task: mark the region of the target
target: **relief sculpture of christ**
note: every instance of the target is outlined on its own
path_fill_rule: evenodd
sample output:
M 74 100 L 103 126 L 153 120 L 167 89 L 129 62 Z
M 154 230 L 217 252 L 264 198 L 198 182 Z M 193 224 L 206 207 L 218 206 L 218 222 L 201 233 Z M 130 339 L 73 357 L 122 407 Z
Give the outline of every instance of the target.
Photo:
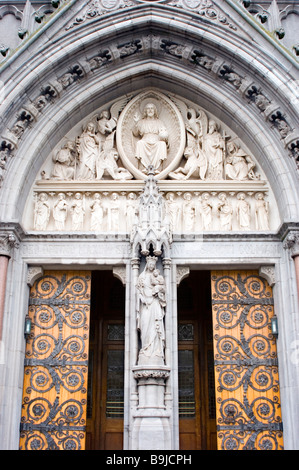
M 149 103 L 145 106 L 142 119 L 139 115 L 134 115 L 134 120 L 135 124 L 133 130 L 133 135 L 141 138 L 137 142 L 135 156 L 141 163 L 146 170 L 151 165 L 156 169 L 158 169 L 162 163 L 167 157 L 168 141 L 168 133 L 165 126 L 158 116 L 158 112 L 156 107 L 153 103 Z

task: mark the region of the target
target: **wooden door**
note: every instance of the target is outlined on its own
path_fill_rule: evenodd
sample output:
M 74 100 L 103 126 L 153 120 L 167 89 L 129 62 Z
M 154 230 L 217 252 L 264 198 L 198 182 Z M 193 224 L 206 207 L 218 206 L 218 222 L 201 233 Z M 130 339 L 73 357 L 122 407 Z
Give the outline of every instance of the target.
M 237 271 L 213 271 L 211 275 L 215 373 L 217 416 L 218 449 L 231 450 L 281 450 L 283 445 L 276 341 L 271 332 L 271 319 L 274 314 L 272 291 L 266 280 L 262 278 L 254 271 L 247 272 Z
M 119 280 L 113 277 L 112 272 L 106 271 L 93 272 L 92 282 L 91 327 L 89 372 L 88 397 L 87 430 L 86 449 L 91 450 L 123 450 L 123 425 L 124 403 L 124 321 L 125 299 L 125 289 Z
M 192 271 L 189 277 L 182 282 L 178 290 L 178 368 L 179 390 L 179 412 L 180 450 L 211 450 L 216 449 L 216 422 L 215 418 L 213 349 L 212 334 L 211 296 L 210 283 L 210 271 Z
M 89 329 L 91 273 L 86 271 L 80 272 L 59 272 L 49 271 L 43 277 L 36 281 L 31 289 L 29 303 L 29 316 L 32 322 L 32 331 L 26 345 L 24 381 L 21 426 L 20 449 L 25 450 L 81 450 L 85 448 L 85 440 Z

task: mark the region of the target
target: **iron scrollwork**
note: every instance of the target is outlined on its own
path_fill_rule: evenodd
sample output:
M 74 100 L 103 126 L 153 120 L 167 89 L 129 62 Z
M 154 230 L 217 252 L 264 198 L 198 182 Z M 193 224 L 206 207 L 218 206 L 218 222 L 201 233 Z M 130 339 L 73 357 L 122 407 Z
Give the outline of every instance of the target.
M 24 396 L 21 423 L 21 441 L 20 448 L 27 450 L 45 450 L 50 449 L 81 450 L 85 435 L 86 405 L 88 361 L 89 320 L 90 300 L 90 276 L 82 273 L 73 276 L 61 273 L 60 275 L 47 274 L 37 281 L 32 288 L 29 301 L 29 314 L 32 320 L 33 330 L 27 344 L 25 363 Z
M 270 322 L 273 315 L 273 304 L 272 291 L 266 281 L 257 275 L 253 274 L 241 276 L 238 272 L 236 276 L 224 275 L 212 275 L 213 294 L 212 299 L 214 323 L 215 368 L 217 393 L 217 423 L 218 437 L 221 443 L 221 448 L 226 450 L 257 449 L 277 450 L 282 447 L 282 425 L 280 412 L 278 370 L 275 341 L 271 333 Z

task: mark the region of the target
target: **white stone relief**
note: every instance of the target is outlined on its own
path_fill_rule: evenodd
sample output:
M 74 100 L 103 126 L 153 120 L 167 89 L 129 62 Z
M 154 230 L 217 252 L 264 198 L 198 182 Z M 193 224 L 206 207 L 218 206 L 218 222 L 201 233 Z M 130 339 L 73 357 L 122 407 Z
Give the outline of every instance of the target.
M 55 226 L 57 230 L 64 230 L 65 226 L 65 223 L 67 215 L 68 208 L 68 204 L 65 199 L 65 195 L 62 193 L 58 193 L 58 198 L 55 203 L 53 209 L 53 217 L 55 221 Z
M 72 230 L 76 231 L 79 230 L 79 231 L 83 230 L 84 223 L 85 209 L 85 202 L 84 197 L 81 193 L 76 193 L 73 201 L 71 205 L 72 225 Z
M 162 121 L 159 118 L 157 107 L 154 103 L 147 103 L 144 108 L 143 117 L 136 113 L 133 117 L 135 124 L 132 131 L 134 136 L 141 139 L 136 142 L 135 156 L 141 163 L 145 170 L 151 165 L 158 170 L 163 162 L 167 158 L 168 136 L 168 132 L 166 127 Z
M 254 160 L 233 137 L 227 134 L 224 128 L 200 108 L 194 109 L 177 97 L 168 97 L 156 91 L 147 91 L 136 96 L 118 100 L 111 107 L 94 116 L 84 124 L 81 134 L 63 144 L 60 150 L 55 151 L 52 157 L 53 165 L 49 179 L 69 181 L 89 181 L 102 180 L 127 181 L 134 178 L 144 180 L 149 164 L 155 167 L 157 179 L 196 180 L 220 181 L 227 180 L 243 181 L 261 179 L 256 172 Z
M 165 331 L 164 328 L 164 319 L 166 303 L 165 296 L 165 282 L 164 278 L 156 267 L 157 257 L 148 256 L 146 259 L 146 264 L 145 268 L 138 278 L 137 287 L 137 328 L 140 332 L 141 342 L 141 348 L 139 352 L 138 365 L 146 365 L 144 364 L 157 365 L 164 364 Z
M 138 207 L 140 197 L 139 192 L 125 191 L 106 191 L 66 192 L 43 192 L 35 194 L 36 199 L 34 215 L 34 224 L 31 228 L 38 231 L 78 231 L 130 233 L 133 226 L 142 227 L 142 219 L 143 215 Z M 243 191 L 173 191 L 167 192 L 163 191 L 163 197 L 165 204 L 165 212 L 162 217 L 167 217 L 167 222 L 171 230 L 176 233 L 199 233 L 203 231 L 264 231 L 270 229 L 269 219 L 270 215 L 267 192 Z
M 138 219 L 136 211 L 142 184 L 150 164 L 160 185 L 167 209 L 170 228 L 177 233 L 206 231 L 257 230 L 270 230 L 270 216 L 273 211 L 266 182 L 257 171 L 255 160 L 243 147 L 237 136 L 202 109 L 184 101 L 176 96 L 167 96 L 155 90 L 148 90 L 135 96 L 129 95 L 94 113 L 83 122 L 79 123 L 59 147 L 53 150 L 41 171 L 42 179 L 37 179 L 34 188 L 32 201 L 28 201 L 28 210 L 31 214 L 31 225 L 27 229 L 41 231 L 54 231 L 130 232 Z
M 37 230 L 46 230 L 48 226 L 50 215 L 50 207 L 48 201 L 48 195 L 45 193 L 40 193 L 37 198 L 35 205 L 34 212 L 34 229 Z

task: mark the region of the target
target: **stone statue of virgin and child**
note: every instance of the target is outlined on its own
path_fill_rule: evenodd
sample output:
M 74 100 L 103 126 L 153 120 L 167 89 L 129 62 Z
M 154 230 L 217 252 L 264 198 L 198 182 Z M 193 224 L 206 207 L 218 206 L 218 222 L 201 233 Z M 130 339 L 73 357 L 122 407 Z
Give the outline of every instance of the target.
M 140 332 L 141 344 L 141 348 L 139 352 L 139 365 L 164 365 L 164 360 L 165 336 L 164 321 L 166 303 L 165 294 L 165 281 L 159 270 L 156 266 L 157 258 L 152 256 L 147 256 L 145 269 L 141 273 L 138 278 L 137 285 L 137 328 Z

